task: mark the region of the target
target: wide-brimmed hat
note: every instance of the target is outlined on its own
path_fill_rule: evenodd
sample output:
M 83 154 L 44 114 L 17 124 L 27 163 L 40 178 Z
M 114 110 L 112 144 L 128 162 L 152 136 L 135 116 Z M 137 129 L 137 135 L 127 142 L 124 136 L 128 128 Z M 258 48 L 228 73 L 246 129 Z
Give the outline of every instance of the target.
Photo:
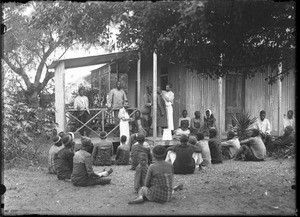
M 103 131 L 101 132 L 100 133 L 100 137 L 101 139 L 105 139 L 107 137 L 107 133 Z
M 56 144 L 62 139 L 58 136 L 56 136 L 51 140 L 55 143 L 53 144 Z
M 69 134 L 65 135 L 64 136 L 62 139 L 62 143 L 65 145 L 67 145 L 72 142 L 72 138 L 71 135 L 67 135 Z
M 161 159 L 165 158 L 166 154 L 166 148 L 164 146 L 160 145 L 156 145 L 153 149 L 153 156 L 156 158 Z
M 93 146 L 93 144 L 91 140 L 91 138 L 84 136 L 82 136 L 81 139 L 82 147 L 86 147 Z

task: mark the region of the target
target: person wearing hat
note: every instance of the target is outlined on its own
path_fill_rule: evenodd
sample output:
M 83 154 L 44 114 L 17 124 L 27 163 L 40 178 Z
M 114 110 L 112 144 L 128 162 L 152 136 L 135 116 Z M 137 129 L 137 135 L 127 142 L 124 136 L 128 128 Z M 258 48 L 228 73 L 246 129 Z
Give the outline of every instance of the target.
M 113 145 L 111 141 L 107 140 L 107 134 L 105 131 L 101 131 L 103 132 L 100 132 L 100 141 L 99 143 L 95 143 L 93 149 L 92 153 L 93 165 L 98 166 L 109 166 L 112 164 L 112 160 L 111 158 L 113 154 Z
M 167 151 L 168 155 L 172 155 L 168 157 L 166 157 L 166 161 L 170 162 L 173 164 L 174 168 L 174 173 L 177 174 L 193 174 L 196 166 L 195 163 L 195 159 L 193 158 L 193 154 L 196 153 L 201 153 L 200 147 L 194 146 L 188 143 L 188 136 L 184 134 L 180 137 L 180 144 L 175 145 L 168 148 Z
M 89 119 L 90 115 L 89 104 L 89 100 L 87 96 L 84 96 L 84 87 L 82 86 L 78 89 L 79 95 L 75 98 L 74 103 L 74 109 L 76 109 L 77 110 L 76 115 L 79 121 L 79 126 L 81 126 L 86 123 Z M 88 127 L 84 126 L 79 131 L 82 136 L 84 136 L 84 131 L 86 134 L 86 136 L 89 136 L 91 131 Z M 87 126 L 90 126 L 88 123 Z
M 93 147 L 93 144 L 90 138 L 86 137 L 82 137 L 81 141 L 82 145 L 81 149 L 75 153 L 73 160 L 73 171 L 71 176 L 71 180 L 74 186 L 82 186 L 103 185 L 111 183 L 111 179 L 106 177 L 110 175 L 113 171 L 112 167 L 109 171 L 104 171 L 98 174 L 97 174 L 93 171 L 92 162 L 92 155 L 87 151 Z
M 57 176 L 59 180 L 68 180 L 70 179 L 73 167 L 73 160 L 74 152 L 71 150 L 73 145 L 72 138 L 70 135 L 67 134 L 63 136 L 62 142 L 65 148 L 63 148 L 58 152 L 57 157 Z
M 173 165 L 170 163 L 165 161 L 166 154 L 166 150 L 164 146 L 160 145 L 156 145 L 153 149 L 153 155 L 155 159 L 155 163 L 150 165 L 147 172 L 145 180 L 145 185 L 139 189 L 138 196 L 135 200 L 129 202 L 128 204 L 136 204 L 143 203 L 145 198 L 148 200 L 153 202 L 164 203 L 171 200 L 171 197 L 174 192 L 183 188 L 183 184 L 173 187 L 173 178 L 174 180 Z
M 129 114 L 128 113 L 128 109 L 129 107 L 127 99 L 126 101 L 125 99 L 123 107 L 119 110 L 118 117 L 120 120 L 120 127 L 119 125 L 120 131 L 120 138 L 124 135 L 126 136 L 127 140 L 126 142 L 128 142 L 130 135 L 129 121 L 133 121 L 133 118 L 130 118 Z
M 48 163 L 49 167 L 48 170 L 50 174 L 55 174 L 57 173 L 56 168 L 56 162 L 57 154 L 64 146 L 62 144 L 61 138 L 59 136 L 55 136 L 52 140 L 54 144 L 51 147 L 49 151 L 48 159 Z
M 137 138 L 137 142 L 134 144 L 133 145 L 131 151 L 131 156 L 132 164 L 130 169 L 133 170 L 135 170 L 139 163 L 139 157 L 140 153 L 145 153 L 147 156 L 147 160 L 149 165 L 152 161 L 152 158 L 150 146 L 145 140 L 145 136 L 141 134 L 138 134 Z

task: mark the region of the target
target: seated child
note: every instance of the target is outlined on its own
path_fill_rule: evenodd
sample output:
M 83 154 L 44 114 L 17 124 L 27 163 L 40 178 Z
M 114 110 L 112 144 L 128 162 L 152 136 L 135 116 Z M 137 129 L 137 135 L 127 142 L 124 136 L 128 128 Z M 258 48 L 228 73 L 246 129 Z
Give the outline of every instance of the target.
M 204 122 L 203 129 L 202 129 L 205 136 L 209 136 L 209 130 L 212 129 L 216 129 L 216 120 L 210 109 L 207 109 L 205 113 L 207 115 L 204 118 Z
M 180 129 L 183 123 L 187 123 L 188 124 L 188 128 L 190 128 L 191 121 L 190 117 L 187 117 L 187 110 L 183 110 L 182 113 L 182 117 L 179 118 L 179 124 L 178 126 Z
M 201 127 L 201 118 L 200 111 L 195 111 L 194 116 L 195 114 L 195 117 L 191 119 L 191 126 L 190 128 L 191 134 L 195 135 L 200 131 Z
M 56 174 L 56 163 L 57 153 L 65 146 L 62 146 L 62 142 L 60 137 L 59 136 L 55 136 L 53 139 L 54 144 L 51 147 L 49 151 L 48 159 L 49 171 L 50 174 Z
M 129 144 L 126 143 L 127 137 L 124 135 L 121 136 L 120 144 L 117 149 L 116 153 L 115 164 L 118 165 L 127 165 L 129 164 L 130 152 L 130 148 Z
M 142 203 L 147 200 L 160 203 L 164 203 L 171 200 L 171 197 L 174 192 L 178 190 L 182 190 L 183 184 L 173 187 L 173 181 L 174 177 L 173 168 L 172 164 L 164 161 L 166 154 L 166 148 L 161 145 L 156 145 L 153 149 L 153 155 L 155 159 L 155 163 L 149 166 L 146 176 L 145 182 L 145 186 L 139 189 L 138 196 L 135 200 L 129 202 L 128 204 L 138 204 Z
M 221 142 L 217 137 L 217 130 L 215 129 L 210 129 L 209 132 L 209 139 L 208 143 L 211 155 L 211 163 L 214 164 L 222 163 L 223 159 L 222 157 Z
M 188 123 L 184 122 L 183 122 L 180 128 L 176 129 L 175 131 L 175 135 L 178 136 L 185 135 L 189 136 L 190 132 L 190 130 L 188 128 Z
M 202 168 L 211 164 L 211 155 L 208 143 L 208 141 L 204 139 L 204 134 L 202 132 L 198 132 L 197 135 L 197 141 L 198 139 L 197 146 L 200 148 L 203 160 L 201 164 L 200 163 L 199 167 L 200 165 L 199 170 Z
M 239 140 L 237 136 L 235 136 L 235 133 L 231 131 L 229 131 L 227 135 L 227 141 L 221 142 L 222 150 L 222 155 L 228 159 L 232 159 L 235 155 L 236 153 L 239 149 L 241 147 L 240 144 Z
M 144 186 L 145 186 L 145 180 L 148 168 L 147 155 L 144 153 L 140 153 L 139 158 L 139 164 L 136 168 L 136 172 L 134 178 L 134 189 L 135 193 L 138 193 L 139 189 Z

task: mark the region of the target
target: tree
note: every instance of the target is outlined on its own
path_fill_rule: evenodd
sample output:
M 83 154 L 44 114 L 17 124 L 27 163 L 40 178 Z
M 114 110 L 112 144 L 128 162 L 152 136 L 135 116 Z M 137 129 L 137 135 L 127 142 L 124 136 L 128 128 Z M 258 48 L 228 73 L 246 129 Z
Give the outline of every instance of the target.
M 270 82 L 274 82 L 274 78 L 278 77 L 283 78 L 294 65 L 295 55 L 295 2 L 251 1 L 230 0 L 230 1 L 211 0 L 209 1 L 201 1 L 147 2 L 127 2 L 116 4 L 115 8 L 116 22 L 118 23 L 120 32 L 117 45 L 128 50 L 138 50 L 149 55 L 156 49 L 161 58 L 170 62 L 181 63 L 207 76 L 214 78 L 224 75 L 230 71 L 234 71 L 252 76 L 258 72 L 263 72 L 264 67 L 268 65 L 275 69 L 281 61 L 284 69 L 281 75 L 274 75 Z
M 26 4 L 8 3 L 4 4 L 4 14 L 10 18 L 5 24 L 9 29 L 4 36 L 4 46 L 3 59 L 13 72 L 20 76 L 23 80 L 22 87 L 28 103 L 32 105 L 38 106 L 38 96 L 54 76 L 54 72 L 48 69 L 48 67 L 54 57 L 60 53 L 60 58 L 68 49 L 72 48 L 79 43 L 87 48 L 91 45 L 103 45 L 107 43 L 109 38 L 108 27 L 111 18 L 109 9 L 105 10 L 106 4 L 98 3 L 99 4 L 89 3 L 74 3 L 66 1 L 54 2 L 38 2 L 34 1 Z M 98 12 L 100 7 L 104 12 Z M 30 74 L 35 75 L 30 78 Z

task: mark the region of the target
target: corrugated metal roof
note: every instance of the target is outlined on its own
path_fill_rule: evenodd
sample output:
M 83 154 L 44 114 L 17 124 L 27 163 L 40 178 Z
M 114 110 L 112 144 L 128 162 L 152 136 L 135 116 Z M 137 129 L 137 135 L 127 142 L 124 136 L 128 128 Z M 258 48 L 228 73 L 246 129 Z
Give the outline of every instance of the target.
M 103 64 L 120 60 L 127 55 L 133 51 L 128 51 L 130 52 L 122 52 L 112 53 L 100 55 L 84 57 L 74 58 L 58 60 L 53 61 L 50 65 L 49 68 L 51 69 L 55 69 L 61 62 L 65 62 L 65 69 L 72 68 L 88 66 L 94 65 Z

